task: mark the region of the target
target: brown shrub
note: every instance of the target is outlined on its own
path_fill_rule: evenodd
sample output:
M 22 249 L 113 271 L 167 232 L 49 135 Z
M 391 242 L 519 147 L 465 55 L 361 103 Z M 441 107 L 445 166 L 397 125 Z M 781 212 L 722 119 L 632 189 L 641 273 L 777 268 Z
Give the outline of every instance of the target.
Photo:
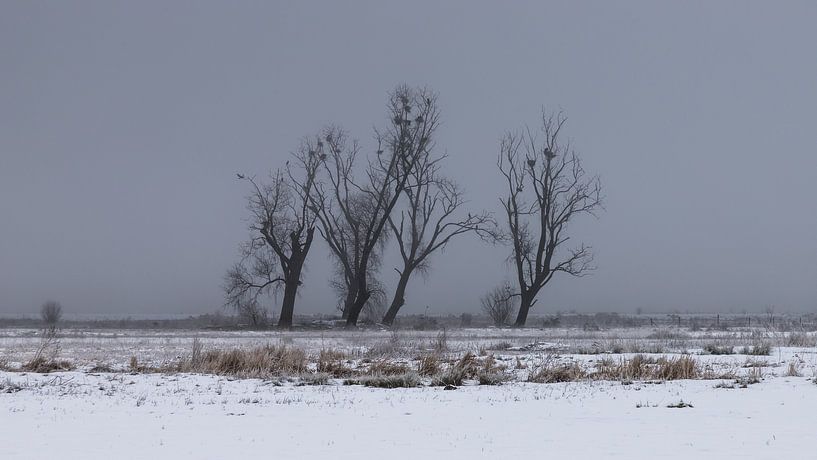
M 271 376 L 294 375 L 304 373 L 307 367 L 306 354 L 300 349 L 277 345 L 267 345 L 246 350 L 240 349 L 231 349 L 226 351 L 218 350 L 210 350 L 202 354 L 198 364 L 189 363 L 189 370 L 195 372 L 262 378 Z
M 414 371 L 410 371 L 401 374 L 387 375 L 374 375 L 362 376 L 357 378 L 344 380 L 344 385 L 363 385 L 368 387 L 385 388 L 412 388 L 421 385 L 420 377 Z
M 689 356 L 684 355 L 680 357 L 667 359 L 668 358 L 660 358 L 654 371 L 653 378 L 663 380 L 695 379 L 701 377 L 701 370 L 699 365 L 696 360 Z
M 328 374 L 336 378 L 342 378 L 352 376 L 354 371 L 346 365 L 347 356 L 338 350 L 321 350 L 318 358 L 317 367 L 317 372 Z
M 440 357 L 436 354 L 428 354 L 419 358 L 418 367 L 418 373 L 423 376 L 430 376 L 438 374 L 440 371 Z
M 542 362 L 537 365 L 533 365 L 526 381 L 536 383 L 547 383 L 572 382 L 581 380 L 587 377 L 587 374 L 580 364 L 574 361 L 567 363 L 560 363 L 553 356 L 548 356 Z
M 407 365 L 403 363 L 399 363 L 392 362 L 386 359 L 382 359 L 371 364 L 368 370 L 368 374 L 373 375 L 396 375 L 405 374 L 411 371 Z
M 66 371 L 74 369 L 73 365 L 70 361 L 51 359 L 41 356 L 36 356 L 22 366 L 22 370 L 30 372 L 41 373 L 47 373 L 59 371 Z

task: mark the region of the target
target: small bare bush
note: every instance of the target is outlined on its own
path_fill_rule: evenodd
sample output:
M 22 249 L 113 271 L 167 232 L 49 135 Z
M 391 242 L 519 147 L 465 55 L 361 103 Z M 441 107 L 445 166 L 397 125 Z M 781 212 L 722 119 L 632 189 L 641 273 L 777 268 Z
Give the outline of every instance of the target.
M 62 317 L 62 308 L 61 304 L 55 301 L 46 301 L 41 307 L 40 314 L 43 321 L 48 328 L 56 328 L 56 326 Z
M 61 360 L 57 359 L 60 351 L 60 342 L 57 336 L 56 330 L 53 326 L 42 331 L 42 336 L 37 350 L 32 358 L 22 366 L 22 370 L 30 372 L 42 373 L 46 373 L 58 371 L 72 370 L 74 367 L 72 363 L 66 360 Z
M 485 294 L 481 299 L 482 308 L 484 312 L 493 322 L 495 326 L 503 326 L 509 324 L 511 318 L 515 310 L 515 298 L 512 294 L 512 289 L 508 283 L 495 287 Z

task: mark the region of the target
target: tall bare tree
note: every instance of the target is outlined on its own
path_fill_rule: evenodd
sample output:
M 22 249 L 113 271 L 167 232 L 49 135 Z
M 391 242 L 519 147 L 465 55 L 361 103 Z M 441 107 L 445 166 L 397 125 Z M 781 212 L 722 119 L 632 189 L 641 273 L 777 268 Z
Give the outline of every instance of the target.
M 526 129 L 523 133 L 507 133 L 502 140 L 497 166 L 507 182 L 507 195 L 501 199 L 508 226 L 508 236 L 512 246 L 511 261 L 516 272 L 520 301 L 515 326 L 524 326 L 530 309 L 536 302 L 537 295 L 557 272 L 580 277 L 593 269 L 591 248 L 583 244 L 566 249 L 568 224 L 581 214 L 593 214 L 602 207 L 601 186 L 598 176 L 588 176 L 582 167 L 580 159 L 567 141 L 561 142 L 560 133 L 567 119 L 562 113 L 548 114 L 543 111 L 539 136 Z
M 382 248 L 384 233 L 389 217 L 406 187 L 410 174 L 421 157 L 426 154 L 432 134 L 437 129 L 439 117 L 435 94 L 426 89 L 403 86 L 398 87 L 390 94 L 388 106 L 389 123 L 386 129 L 374 132 L 378 147 L 375 154 L 368 157 L 361 179 L 355 177 L 355 162 L 360 149 L 358 142 L 349 142 L 344 131 L 334 126 L 326 129 L 320 151 L 328 156 L 323 165 L 327 182 L 318 186 L 313 208 L 318 214 L 321 234 L 327 242 L 335 255 L 351 253 L 336 249 L 351 240 L 357 248 L 347 260 L 340 261 L 354 288 L 349 291 L 350 299 L 346 312 L 347 326 L 356 326 L 360 314 L 373 292 L 369 282 L 370 268 Z
M 268 183 L 260 183 L 253 178 L 239 174 L 239 179 L 249 182 L 253 189 L 248 201 L 248 209 L 252 216 L 250 227 L 253 234 L 251 241 L 245 246 L 242 260 L 228 272 L 225 289 L 228 302 L 238 308 L 249 305 L 257 305 L 256 301 L 261 294 L 283 288 L 283 297 L 278 323 L 278 327 L 292 327 L 297 292 L 302 283 L 302 271 L 314 238 L 316 215 L 311 206 L 311 197 L 315 191 L 317 171 L 325 157 L 315 148 L 321 140 L 306 138 L 293 156 L 294 166 L 288 160 L 285 169 L 274 171 Z
M 324 238 L 328 243 L 336 265 L 336 271 L 329 283 L 338 296 L 338 307 L 342 314 L 342 318 L 346 320 L 357 296 L 358 280 L 357 270 L 364 268 L 368 271 L 366 275 L 371 295 L 366 305 L 370 305 L 374 302 L 379 303 L 384 303 L 384 291 L 380 282 L 377 277 L 382 261 L 382 250 L 386 239 L 384 235 L 371 253 L 367 267 L 363 267 L 356 262 L 361 257 L 366 239 L 362 232 L 366 229 L 364 222 L 371 217 L 369 213 L 373 207 L 368 195 L 358 192 L 352 192 L 347 201 L 347 213 L 340 213 L 336 214 L 330 209 L 326 213 L 327 225 L 319 227 L 319 231 L 323 232 L 324 227 L 334 228 L 334 232 L 326 234 Z
M 400 276 L 389 308 L 382 320 L 383 324 L 392 325 L 400 309 L 405 303 L 405 293 L 413 272 L 427 273 L 429 266 L 429 258 L 435 251 L 443 249 L 453 238 L 471 231 L 486 239 L 496 237 L 496 224 L 491 215 L 486 212 L 474 215 L 462 212 L 462 207 L 465 202 L 462 189 L 453 181 L 442 175 L 440 165 L 445 156 L 433 158 L 427 153 L 419 158 L 414 168 L 407 173 L 408 178 L 402 199 L 403 205 L 399 214 L 395 213 L 389 217 L 389 224 L 397 242 L 402 261 L 402 269 L 394 268 Z M 426 150 L 431 151 L 434 143 L 432 138 Z

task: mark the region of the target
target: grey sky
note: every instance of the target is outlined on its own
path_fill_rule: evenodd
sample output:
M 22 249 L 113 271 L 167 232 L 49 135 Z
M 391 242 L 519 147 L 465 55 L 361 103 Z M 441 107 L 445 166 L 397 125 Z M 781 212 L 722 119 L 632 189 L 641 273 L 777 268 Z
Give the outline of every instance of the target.
M 225 269 L 236 259 L 238 243 L 246 238 L 245 185 L 235 180 L 237 170 L 261 175 L 282 164 L 303 136 L 335 121 L 370 146 L 372 127 L 384 118 L 387 92 L 397 84 L 429 85 L 439 92 L 443 118 L 439 145 L 449 152 L 448 172 L 467 189 L 472 207 L 499 211 L 501 180 L 495 167 L 499 136 L 506 130 L 535 122 L 541 105 L 564 108 L 570 118 L 566 129 L 589 170 L 603 176 L 607 211 L 597 220 L 584 219 L 572 228 L 596 249 L 597 272 L 580 280 L 558 278 L 544 292 L 533 313 L 561 310 L 758 310 L 774 304 L 780 309 L 813 310 L 817 305 L 817 210 L 814 203 L 817 174 L 817 62 L 813 57 L 817 34 L 817 6 L 812 2 L 425 2 L 58 2 L 6 1 L 0 7 L 0 313 L 31 312 L 48 297 L 60 300 L 69 312 L 187 313 L 216 311 L 222 301 L 220 282 Z M 474 239 L 463 239 L 435 258 L 429 278 L 411 284 L 405 312 L 477 311 L 479 294 L 509 275 L 504 248 L 488 248 Z M 321 242 L 311 256 L 297 312 L 330 312 L 335 304 L 327 284 L 327 252 Z M 396 275 L 387 263 L 382 278 L 392 284 Z

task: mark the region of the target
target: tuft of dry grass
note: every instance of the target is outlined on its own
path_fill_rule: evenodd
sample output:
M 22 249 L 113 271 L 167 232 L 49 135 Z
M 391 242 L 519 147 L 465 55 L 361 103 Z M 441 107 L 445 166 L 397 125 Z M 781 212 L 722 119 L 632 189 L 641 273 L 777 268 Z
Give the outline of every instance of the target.
M 423 376 L 431 376 L 435 375 L 439 373 L 441 368 L 440 357 L 435 353 L 424 355 L 419 358 L 418 367 L 418 373 Z
M 181 368 L 185 371 L 254 378 L 290 375 L 297 375 L 307 372 L 307 358 L 304 351 L 293 347 L 270 345 L 270 344 L 249 349 L 210 350 L 203 353 L 198 364 L 191 361 L 182 364 Z
M 771 343 L 767 340 L 758 340 L 752 345 L 743 347 L 742 354 L 748 355 L 761 356 L 767 356 L 771 354 Z
M 794 347 L 813 347 L 817 346 L 817 336 L 811 335 L 809 333 L 802 331 L 795 331 L 790 333 L 785 337 L 784 342 L 785 346 Z
M 413 388 L 421 385 L 420 376 L 412 370 L 401 374 L 385 375 L 367 375 L 345 380 L 343 385 L 363 385 L 369 387 L 393 389 L 394 388 Z
M 74 369 L 74 367 L 72 363 L 66 360 L 50 359 L 42 356 L 38 356 L 33 358 L 22 366 L 22 370 L 29 372 L 42 373 L 47 373 L 61 371 L 66 371 Z
M 540 363 L 532 367 L 527 379 L 528 382 L 539 383 L 548 383 L 573 382 L 585 379 L 588 374 L 578 362 L 561 363 L 554 357 L 549 355 Z
M 41 373 L 48 373 L 58 371 L 65 371 L 74 369 L 73 365 L 70 361 L 57 359 L 60 351 L 60 342 L 55 328 L 48 328 L 43 331 L 39 346 L 34 355 L 29 361 L 23 364 L 21 370 L 30 372 Z
M 104 363 L 98 363 L 96 364 L 87 371 L 90 373 L 110 373 L 114 372 L 114 370 L 109 364 L 102 362 Z
M 353 375 L 353 370 L 346 365 L 347 356 L 342 352 L 335 350 L 321 350 L 317 362 L 317 372 L 321 373 L 325 373 L 335 378 L 341 378 L 348 377 Z
M 661 380 L 695 379 L 701 377 L 701 369 L 697 361 L 690 356 L 686 355 L 674 358 L 659 358 L 652 377 Z
M 653 374 L 652 366 L 658 362 L 655 359 L 639 354 L 629 359 L 620 359 L 617 363 L 610 359 L 601 359 L 597 365 L 596 371 L 591 374 L 592 378 L 598 380 L 618 380 L 622 381 L 639 380 L 643 380 L 652 378 Z
M 461 386 L 464 380 L 475 378 L 479 370 L 477 359 L 473 353 L 467 352 L 454 364 L 444 371 L 439 373 L 432 378 L 432 385 L 437 386 Z
M 803 375 L 800 372 L 800 367 L 798 362 L 796 361 L 790 361 L 787 369 L 786 376 L 793 377 L 799 377 Z
M 398 375 L 405 374 L 411 371 L 408 365 L 398 362 L 394 362 L 387 359 L 382 359 L 371 364 L 368 370 L 368 374 L 373 375 Z
M 597 363 L 595 371 L 589 373 L 577 362 L 561 363 L 551 357 L 546 358 L 543 362 L 533 368 L 528 377 L 528 382 L 543 383 L 572 382 L 586 379 L 627 381 L 638 380 L 665 380 L 698 379 L 704 376 L 700 365 L 693 357 L 685 355 L 671 358 L 662 357 L 657 359 L 638 354 L 629 359 L 621 359 L 617 361 L 610 359 L 603 359 Z
M 720 345 L 716 343 L 710 343 L 704 345 L 703 350 L 705 354 L 714 355 L 730 355 L 734 354 L 734 347 L 726 345 Z

